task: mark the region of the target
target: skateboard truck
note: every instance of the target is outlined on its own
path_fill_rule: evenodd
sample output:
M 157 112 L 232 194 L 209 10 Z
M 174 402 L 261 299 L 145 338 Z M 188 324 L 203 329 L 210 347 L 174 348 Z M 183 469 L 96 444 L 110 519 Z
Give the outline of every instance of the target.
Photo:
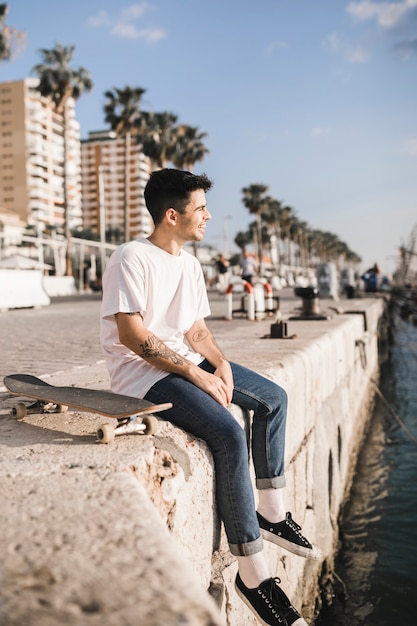
M 118 424 L 114 427 L 113 424 L 104 424 L 99 427 L 96 432 L 98 442 L 105 444 L 110 443 L 114 440 L 116 436 L 121 435 L 137 433 L 148 435 L 156 434 L 159 429 L 159 423 L 157 418 L 151 415 L 148 415 L 138 419 L 134 416 L 127 418 L 121 418 L 117 420 Z
M 12 411 L 13 417 L 18 420 L 22 420 L 25 416 L 30 414 L 49 413 L 63 413 L 68 410 L 68 406 L 47 401 L 42 401 L 38 400 L 28 406 L 25 403 L 21 402 L 18 403 L 13 406 Z
M 116 426 L 109 423 L 102 424 L 96 431 L 97 441 L 104 444 L 111 443 L 117 435 L 140 433 L 147 435 L 156 434 L 159 428 L 159 423 L 156 417 L 152 415 L 147 415 L 136 420 L 137 416 L 133 416 L 125 418 L 119 418 Z M 22 402 L 15 404 L 12 409 L 13 417 L 17 420 L 23 420 L 26 415 L 44 413 L 63 413 L 68 410 L 68 406 L 51 402 L 41 401 L 37 401 L 28 406 Z

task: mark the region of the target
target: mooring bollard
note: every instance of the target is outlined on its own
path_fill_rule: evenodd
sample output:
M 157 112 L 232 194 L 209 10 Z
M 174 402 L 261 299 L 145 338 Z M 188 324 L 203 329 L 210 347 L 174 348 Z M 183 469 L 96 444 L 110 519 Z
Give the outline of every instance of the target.
M 265 309 L 268 313 L 272 313 L 274 310 L 273 293 L 272 286 L 267 281 L 264 286 L 265 292 Z
M 232 320 L 233 314 L 233 284 L 229 284 L 229 285 L 226 290 L 226 303 L 227 309 L 225 317 L 225 319 L 230 320 Z
M 255 320 L 255 303 L 253 286 L 245 280 L 244 287 L 246 294 L 247 305 L 247 309 L 242 308 L 241 312 L 246 311 L 248 319 L 252 321 Z M 233 316 L 233 293 L 234 285 L 230 283 L 226 291 L 226 312 L 225 319 L 232 320 Z
M 319 289 L 315 287 L 310 286 L 308 287 L 298 287 L 294 289 L 294 294 L 297 296 L 302 298 L 302 311 L 301 315 L 291 316 L 289 320 L 326 320 L 331 319 L 331 316 L 325 315 L 320 313 L 319 298 Z
M 270 333 L 271 338 L 279 338 L 283 339 L 288 337 L 287 323 L 283 321 L 278 321 L 271 325 L 270 329 L 271 333 L 271 335 Z
M 252 321 L 255 320 L 255 304 L 254 289 L 252 285 L 246 281 L 245 286 L 245 290 L 247 293 L 247 314 L 248 320 Z
M 254 299 L 255 317 L 258 319 L 263 319 L 265 316 L 265 299 L 264 284 L 260 282 L 256 282 L 253 287 Z

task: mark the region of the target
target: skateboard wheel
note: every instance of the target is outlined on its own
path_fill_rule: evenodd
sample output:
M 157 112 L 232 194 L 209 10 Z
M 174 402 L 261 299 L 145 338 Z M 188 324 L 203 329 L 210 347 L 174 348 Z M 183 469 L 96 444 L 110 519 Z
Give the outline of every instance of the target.
M 99 442 L 105 444 L 110 443 L 114 440 L 115 436 L 115 431 L 114 426 L 113 426 L 109 424 L 103 424 L 97 431 L 97 438 Z
M 151 415 L 143 417 L 142 422 L 144 424 L 145 428 L 144 434 L 149 435 L 155 434 L 158 432 L 159 428 L 159 423 L 157 418 Z
M 27 414 L 27 408 L 25 404 L 23 403 L 17 403 L 17 404 L 13 406 L 12 411 L 13 417 L 18 420 L 24 418 Z
M 59 413 L 64 413 L 68 411 L 68 406 L 66 405 L 57 404 L 56 407 L 56 412 Z

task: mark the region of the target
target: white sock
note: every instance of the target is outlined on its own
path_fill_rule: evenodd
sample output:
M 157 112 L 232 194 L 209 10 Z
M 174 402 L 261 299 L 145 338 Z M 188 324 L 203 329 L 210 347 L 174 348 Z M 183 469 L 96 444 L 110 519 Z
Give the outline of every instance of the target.
M 264 556 L 262 552 L 258 552 L 249 556 L 237 556 L 239 574 L 245 586 L 252 589 L 257 587 L 265 580 L 272 578 Z
M 258 490 L 258 511 L 264 518 L 270 522 L 275 523 L 279 522 L 285 519 L 286 511 L 283 495 L 283 489 L 267 488 L 269 489 Z

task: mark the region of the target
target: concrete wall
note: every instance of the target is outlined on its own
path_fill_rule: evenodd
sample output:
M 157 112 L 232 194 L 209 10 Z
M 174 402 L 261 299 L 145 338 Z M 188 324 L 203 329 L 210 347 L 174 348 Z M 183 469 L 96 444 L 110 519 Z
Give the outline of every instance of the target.
M 20 308 L 44 306 L 49 305 L 50 301 L 49 297 L 44 289 L 42 272 L 37 270 L 14 270 L 0 269 L 0 311 L 5 311 L 9 309 Z
M 281 579 L 283 587 L 294 603 L 311 622 L 314 618 L 321 574 L 332 569 L 334 553 L 338 540 L 337 522 L 339 511 L 351 483 L 356 458 L 368 421 L 374 388 L 370 378 L 378 376 L 378 327 L 384 308 L 383 300 L 358 300 L 349 304 L 350 313 L 335 315 L 331 320 L 289 323 L 289 334 L 298 333 L 293 340 L 258 339 L 251 345 L 251 332 L 230 339 L 234 350 L 241 355 L 240 361 L 274 380 L 287 390 L 289 398 L 286 447 L 286 498 L 288 507 L 308 538 L 321 547 L 326 556 L 326 562 L 307 561 L 268 544 L 264 545 L 271 568 Z M 236 568 L 235 563 L 225 566 L 228 561 L 227 547 L 224 538 L 214 558 L 214 571 L 220 573 L 216 581 L 223 589 L 224 597 L 222 612 L 228 625 L 257 624 L 250 612 L 241 606 L 233 590 Z M 186 537 L 181 539 L 186 550 Z
M 75 281 L 73 276 L 44 276 L 43 281 L 43 285 L 46 292 L 50 297 L 67 296 L 77 294 L 77 290 L 75 285 Z
M 0 269 L 0 311 L 6 311 L 10 309 L 38 307 L 50 305 L 50 297 L 75 295 L 77 292 L 73 276 L 45 276 L 40 270 L 16 270 Z
M 0 622 L 6 626 L 29 623 L 33 626 L 56 624 L 165 626 L 181 624 L 200 625 L 255 626 L 255 620 L 233 591 L 236 562 L 230 555 L 214 503 L 212 458 L 204 443 L 162 421 L 160 432 L 155 437 L 126 436 L 109 445 L 92 445 L 92 434 L 100 421 L 94 415 L 32 416 L 17 424 L 8 416 L 14 400 L 3 395 L 1 432 L 0 496 L 2 517 L 0 587 Z M 306 536 L 324 549 L 327 568 L 331 568 L 337 537 L 337 516 L 352 476 L 353 467 L 367 421 L 373 388 L 370 379 L 378 373 L 378 324 L 383 311 L 383 300 L 361 300 L 349 301 L 349 312 L 325 321 L 289 322 L 288 339 L 281 340 L 260 336 L 258 323 L 245 321 L 243 325 L 231 325 L 220 335 L 219 344 L 227 355 L 275 380 L 287 390 L 289 397 L 286 452 L 287 504 Z M 323 564 L 292 555 L 265 543 L 267 560 L 295 605 L 312 623 Z M 51 376 L 50 383 L 105 387 L 109 383 L 103 363 L 93 368 L 84 368 Z M 247 428 L 248 417 L 232 406 L 233 415 Z M 219 608 L 205 591 L 210 588 Z

